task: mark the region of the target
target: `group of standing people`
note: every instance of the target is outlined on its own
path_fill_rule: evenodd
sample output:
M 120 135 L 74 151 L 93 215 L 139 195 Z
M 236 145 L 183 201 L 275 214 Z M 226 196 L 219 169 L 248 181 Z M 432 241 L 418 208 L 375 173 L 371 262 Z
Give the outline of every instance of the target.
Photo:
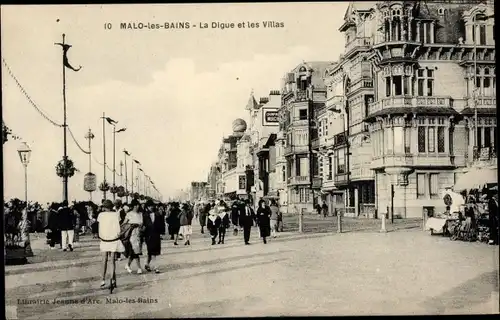
M 224 244 L 225 237 L 227 229 L 233 226 L 233 235 L 238 235 L 238 231 L 242 230 L 245 244 L 249 246 L 250 242 L 251 228 L 256 224 L 259 228 L 260 235 L 265 245 L 267 242 L 267 238 L 271 236 L 276 237 L 281 214 L 275 201 L 273 199 L 269 207 L 264 200 L 260 200 L 256 213 L 249 200 L 235 200 L 230 207 L 221 199 L 216 205 L 214 201 L 206 203 L 201 202 L 195 206 L 195 210 L 200 221 L 201 233 L 204 233 L 205 224 L 209 231 L 212 239 L 212 245 L 219 244 Z

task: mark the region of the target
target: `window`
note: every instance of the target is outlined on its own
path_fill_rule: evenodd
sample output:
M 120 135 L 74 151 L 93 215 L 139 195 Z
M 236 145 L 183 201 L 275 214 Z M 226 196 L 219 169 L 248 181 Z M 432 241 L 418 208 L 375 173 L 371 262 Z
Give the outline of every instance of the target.
M 433 127 L 428 127 L 428 152 L 435 152 L 435 128 Z
M 392 96 L 391 95 L 391 91 L 392 81 L 391 77 L 387 77 L 385 78 L 386 88 L 386 97 Z
M 432 96 L 433 94 L 434 78 L 434 70 L 428 69 L 418 69 L 417 72 L 417 83 L 416 81 L 417 87 L 417 95 L 420 96 Z
M 424 22 L 420 22 L 419 27 L 418 34 L 419 32 L 419 41 L 423 43 L 425 43 L 425 24 Z
M 494 96 L 496 91 L 496 82 L 495 69 L 485 67 L 479 68 L 479 66 L 476 70 L 476 76 L 475 80 L 476 82 L 475 84 L 479 95 L 490 96 Z
M 438 118 L 437 121 L 433 118 L 418 118 L 418 153 L 434 153 L 436 152 L 441 153 L 448 152 L 446 149 L 446 126 L 444 118 Z
M 286 169 L 285 167 L 287 166 L 282 166 L 282 181 L 285 182 L 286 180 Z
M 444 153 L 445 151 L 445 128 L 443 127 L 438 127 L 438 152 L 440 153 Z
M 299 120 L 307 120 L 308 116 L 307 115 L 307 109 L 300 109 L 299 112 Z
M 423 173 L 417 173 L 417 198 L 421 198 L 425 197 L 425 174 Z
M 426 127 L 418 127 L 418 152 L 423 153 L 426 151 L 426 145 L 425 141 L 426 137 L 425 132 Z
M 438 174 L 436 173 L 432 173 L 430 174 L 429 175 L 429 185 L 430 197 L 433 198 L 437 198 L 438 196 Z
M 330 156 L 328 156 L 328 180 L 332 180 L 333 177 L 332 176 L 333 158 L 330 154 Z
M 337 157 L 336 161 L 337 165 L 337 174 L 342 174 L 346 173 L 345 156 L 345 150 L 343 149 L 339 149 L 341 150 L 337 150 Z
M 479 44 L 482 45 L 486 45 L 486 25 L 483 24 L 479 26 Z

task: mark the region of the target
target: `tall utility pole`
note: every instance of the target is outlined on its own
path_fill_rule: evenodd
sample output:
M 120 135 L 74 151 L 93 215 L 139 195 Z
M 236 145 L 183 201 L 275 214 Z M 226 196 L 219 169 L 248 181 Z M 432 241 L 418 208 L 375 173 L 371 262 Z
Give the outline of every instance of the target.
M 127 151 L 125 149 L 124 151 L 124 155 L 125 177 L 125 188 L 126 198 L 126 202 L 128 202 L 128 177 L 127 160 L 127 156 L 129 155 Z
M 103 148 L 104 166 L 103 164 L 104 172 L 104 177 L 103 182 L 106 183 L 106 172 L 107 168 L 106 159 L 106 146 L 105 135 L 106 137 L 105 130 L 105 121 L 106 121 L 105 117 L 105 113 L 103 111 L 103 118 L 102 116 L 103 124 Z M 103 196 L 106 201 L 106 191 L 103 191 Z
M 64 166 L 66 169 L 67 161 L 67 118 L 66 95 L 66 64 L 65 66 L 66 52 L 63 55 L 63 67 L 62 65 L 63 71 L 63 114 L 64 112 L 63 121 L 63 141 L 64 145 L 63 150 L 63 160 Z M 65 171 L 63 178 L 63 200 L 67 202 L 68 200 L 68 177 Z M 63 51 L 66 44 L 65 41 L 65 33 L 62 36 L 62 43 Z

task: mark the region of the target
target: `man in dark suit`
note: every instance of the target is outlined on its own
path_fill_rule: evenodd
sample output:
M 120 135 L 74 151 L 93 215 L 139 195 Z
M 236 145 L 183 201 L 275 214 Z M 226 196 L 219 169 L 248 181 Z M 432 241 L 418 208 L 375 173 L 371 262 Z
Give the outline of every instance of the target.
M 255 216 L 254 210 L 252 209 L 251 204 L 249 200 L 247 200 L 245 205 L 240 212 L 240 214 L 239 218 L 241 223 L 243 227 L 244 239 L 246 245 L 247 245 L 251 244 L 249 242 L 251 230 L 252 227 L 254 222 Z
M 68 201 L 64 200 L 61 207 L 59 209 L 59 218 L 61 231 L 62 245 L 63 251 L 67 251 L 68 247 L 70 251 L 73 251 L 74 229 L 75 227 L 75 218 L 72 211 L 68 206 Z

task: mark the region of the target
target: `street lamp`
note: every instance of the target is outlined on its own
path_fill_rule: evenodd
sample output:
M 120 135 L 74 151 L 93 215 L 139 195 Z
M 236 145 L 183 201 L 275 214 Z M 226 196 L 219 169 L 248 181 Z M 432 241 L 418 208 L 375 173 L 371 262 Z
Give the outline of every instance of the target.
M 25 184 L 25 206 L 26 206 L 22 213 L 22 228 L 21 233 L 23 236 L 28 235 L 29 238 L 29 232 L 27 224 L 28 218 L 28 207 L 27 184 L 27 167 L 29 163 L 30 160 L 31 150 L 28 145 L 24 142 L 23 142 L 19 148 L 17 149 L 22 164 L 23 164 L 24 168 Z
M 255 208 L 257 205 L 257 186 L 259 186 L 259 182 L 260 176 L 259 177 L 260 164 L 257 156 L 256 149 L 258 148 L 260 140 L 260 132 L 255 130 L 250 132 L 252 134 L 256 134 L 257 137 L 256 142 L 253 146 L 253 154 L 254 164 L 253 162 L 254 168 L 254 187 L 255 191 L 254 206 Z

